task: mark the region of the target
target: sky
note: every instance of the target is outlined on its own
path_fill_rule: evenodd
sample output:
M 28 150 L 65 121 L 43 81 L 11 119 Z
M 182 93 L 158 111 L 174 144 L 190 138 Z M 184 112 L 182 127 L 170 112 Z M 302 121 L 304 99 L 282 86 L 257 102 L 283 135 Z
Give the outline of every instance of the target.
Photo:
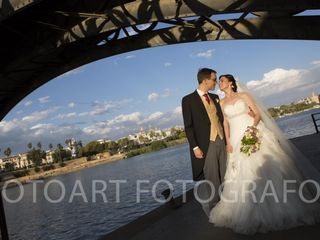
M 162 129 L 174 126 L 182 126 L 181 98 L 185 95 L 194 91 L 197 86 L 196 74 L 200 67 L 209 67 L 215 69 L 219 75 L 229 73 L 234 75 L 241 83 L 245 85 L 269 107 L 287 104 L 304 97 L 310 96 L 312 92 L 320 94 L 320 41 L 255 40 L 224 41 L 191 43 L 152 48 L 131 52 L 100 60 L 75 69 L 56 78 L 34 91 L 13 108 L 10 112 L 0 123 L 0 157 L 6 147 L 10 147 L 13 154 L 28 151 L 27 145 L 30 141 L 35 145 L 40 141 L 45 150 L 50 142 L 55 146 L 59 143 L 63 144 L 67 138 L 74 138 L 86 143 L 92 140 L 104 138 L 114 140 L 139 131 L 141 129 L 158 128 Z

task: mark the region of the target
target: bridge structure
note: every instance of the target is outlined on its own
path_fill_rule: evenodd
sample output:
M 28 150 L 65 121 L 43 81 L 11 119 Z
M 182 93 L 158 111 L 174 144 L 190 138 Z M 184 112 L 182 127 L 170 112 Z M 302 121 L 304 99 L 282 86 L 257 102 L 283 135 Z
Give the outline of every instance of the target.
M 314 0 L 142 0 L 0 0 L 0 119 L 4 118 L 7 113 L 26 96 L 45 83 L 64 73 L 88 63 L 101 59 L 130 51 L 153 47 L 189 42 L 246 39 L 283 39 L 320 40 L 320 16 L 316 14 L 311 15 L 307 12 L 320 9 L 320 0 Z M 2 200 L 0 197 L 0 218 L 2 239 L 7 240 L 8 236 Z

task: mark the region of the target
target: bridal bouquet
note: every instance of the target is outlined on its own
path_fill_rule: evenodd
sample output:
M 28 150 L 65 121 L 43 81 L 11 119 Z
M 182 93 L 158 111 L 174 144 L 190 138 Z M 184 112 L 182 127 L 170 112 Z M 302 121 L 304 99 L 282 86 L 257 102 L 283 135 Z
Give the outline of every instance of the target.
M 242 139 L 241 140 L 241 144 L 240 151 L 248 156 L 249 156 L 253 153 L 258 152 L 256 151 L 260 150 L 261 142 L 261 136 L 260 131 L 256 128 L 252 126 L 248 126 L 246 130 Z

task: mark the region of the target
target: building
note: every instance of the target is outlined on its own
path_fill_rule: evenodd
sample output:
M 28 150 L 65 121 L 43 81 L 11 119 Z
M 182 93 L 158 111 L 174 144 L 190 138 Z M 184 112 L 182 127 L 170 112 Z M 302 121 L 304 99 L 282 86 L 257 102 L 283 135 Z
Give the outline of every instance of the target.
M 30 167 L 32 166 L 32 164 L 29 160 L 28 162 L 28 153 L 22 153 L 20 154 L 11 156 L 3 158 L 1 161 L 1 168 L 5 168 L 6 163 L 10 163 L 13 164 L 14 169 L 18 169 Z
M 109 139 L 97 139 L 99 140 L 95 140 L 100 144 L 102 144 L 111 142 L 111 140 Z
M 49 164 L 54 162 L 54 153 L 56 153 L 52 150 L 47 150 L 46 153 L 46 159 L 42 159 L 42 163 L 45 164 Z
M 311 98 L 310 96 L 310 101 L 313 103 L 318 103 L 319 105 L 320 102 L 319 95 L 316 95 L 313 91 Z
M 3 160 L 3 159 L 0 158 L 0 170 L 3 170 L 5 167 Z

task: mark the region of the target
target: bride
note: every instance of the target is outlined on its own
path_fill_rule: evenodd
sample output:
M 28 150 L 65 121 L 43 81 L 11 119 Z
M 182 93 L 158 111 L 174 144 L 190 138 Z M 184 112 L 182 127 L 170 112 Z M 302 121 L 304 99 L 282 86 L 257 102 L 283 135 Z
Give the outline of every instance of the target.
M 232 75 L 222 75 L 219 79 L 219 87 L 225 94 L 225 98 L 220 101 L 225 119 L 224 123 L 228 155 L 227 167 L 223 189 L 220 202 L 210 211 L 209 221 L 217 226 L 228 227 L 239 233 L 246 234 L 253 234 L 257 232 L 265 232 L 286 229 L 301 225 L 315 224 L 320 221 L 319 185 L 320 174 L 308 161 L 305 157 L 286 140 L 271 118 L 256 100 L 247 92 L 237 92 L 238 85 Z M 260 133 L 261 143 L 260 149 L 249 156 L 241 152 L 241 140 L 248 125 Z M 252 110 L 254 117 L 247 115 Z

